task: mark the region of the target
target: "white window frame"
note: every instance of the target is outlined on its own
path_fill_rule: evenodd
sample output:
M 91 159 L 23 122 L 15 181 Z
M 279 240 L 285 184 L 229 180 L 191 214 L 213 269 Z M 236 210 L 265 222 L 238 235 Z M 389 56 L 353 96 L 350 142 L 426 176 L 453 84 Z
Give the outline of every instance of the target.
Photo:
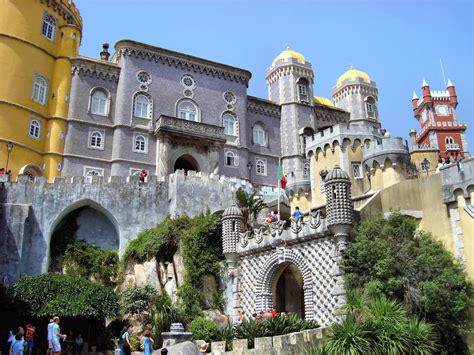
M 263 158 L 256 158 L 255 161 L 255 171 L 257 175 L 266 176 L 267 176 L 267 160 Z M 262 165 L 263 167 L 263 172 L 261 169 Z
M 376 112 L 376 107 L 375 100 L 372 96 L 368 96 L 364 99 L 365 103 L 365 107 L 366 115 L 368 118 L 375 118 Z
M 51 41 L 54 41 L 56 31 L 57 21 L 55 17 L 47 12 L 45 12 L 43 16 L 43 19 L 41 25 L 41 35 Z
M 235 150 L 225 149 L 224 152 L 224 165 L 227 167 L 233 168 L 237 168 L 239 165 L 239 157 L 236 151 Z M 232 155 L 233 163 L 234 164 L 228 164 L 228 160 L 227 160 L 229 155 Z
M 42 105 L 46 105 L 48 96 L 48 80 L 43 76 L 39 74 L 35 74 L 33 79 L 32 92 L 32 100 Z
M 198 105 L 192 100 L 190 99 L 182 99 L 177 102 L 176 107 L 176 117 L 180 119 L 188 120 L 189 121 L 200 122 L 200 113 Z M 195 115 L 194 119 L 191 119 L 191 114 L 194 113 L 189 110 L 184 110 L 180 108 L 180 106 L 187 103 L 191 104 L 194 108 L 195 109 L 194 114 Z
M 39 119 L 35 118 L 31 117 L 33 118 L 30 118 L 30 122 L 28 130 L 28 135 L 34 139 L 39 140 L 41 139 L 41 122 Z M 35 123 L 37 124 L 36 130 L 37 129 L 36 135 L 34 134 L 35 132 L 32 134 L 32 128 Z
M 91 149 L 100 150 L 104 150 L 105 142 L 105 131 L 103 130 L 91 128 L 89 129 L 88 142 L 88 148 Z M 100 134 L 100 145 L 92 145 L 92 141 L 93 135 L 96 133 Z
M 105 116 L 105 117 L 109 116 L 110 108 L 110 95 L 109 91 L 104 88 L 100 87 L 98 87 L 91 90 L 89 98 L 89 110 L 88 108 L 89 113 L 96 115 Z M 104 112 L 96 111 L 94 111 L 94 95 L 99 94 L 97 93 L 101 93 L 105 95 L 104 110 Z
M 310 176 L 310 163 L 309 161 L 305 161 L 303 164 L 303 172 L 304 176 Z
M 85 177 L 100 176 L 104 177 L 104 170 L 103 168 L 88 166 L 84 166 L 83 169 L 83 174 Z M 95 174 L 89 175 L 89 172 L 96 172 L 99 174 Z
M 147 154 L 148 152 L 148 143 L 149 139 L 148 134 L 142 133 L 134 133 L 133 138 L 133 142 L 132 151 L 135 152 L 143 154 Z M 142 150 L 137 149 L 136 145 L 138 137 L 142 137 L 144 140 L 144 149 Z
M 132 115 L 134 117 L 146 119 L 152 119 L 153 113 L 153 101 L 151 97 L 151 96 L 144 92 L 138 92 L 133 95 Z M 138 102 L 136 101 L 141 97 L 145 97 L 148 102 L 146 109 L 146 116 L 142 115 L 143 113 L 143 108 L 140 108 L 140 112 L 137 112 L 137 106 Z M 142 103 L 139 104 L 142 105 Z
M 352 174 L 355 180 L 356 179 L 363 179 L 364 177 L 362 168 L 362 164 L 359 162 L 352 162 L 351 165 Z M 358 173 L 356 172 L 357 170 L 358 172 Z
M 254 145 L 265 146 L 267 146 L 267 133 L 263 125 L 259 123 L 257 123 L 253 126 L 252 131 L 253 141 Z M 260 142 L 260 135 L 259 133 L 263 134 L 262 135 L 263 142 Z
M 445 137 L 445 142 L 446 146 L 448 144 L 454 144 L 454 140 L 452 136 L 449 136 Z
M 238 136 L 237 127 L 237 119 L 234 114 L 228 113 L 230 112 L 225 112 L 222 117 L 222 121 L 224 129 L 224 134 L 231 136 Z M 227 128 L 226 123 L 226 118 L 228 118 L 232 119 L 232 133 L 227 132 L 226 129 Z

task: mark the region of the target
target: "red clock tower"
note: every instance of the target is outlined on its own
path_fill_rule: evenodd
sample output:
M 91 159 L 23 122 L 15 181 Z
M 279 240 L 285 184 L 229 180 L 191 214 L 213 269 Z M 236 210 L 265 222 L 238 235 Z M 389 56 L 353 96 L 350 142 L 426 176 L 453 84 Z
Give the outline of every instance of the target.
M 420 131 L 416 136 L 416 143 L 418 148 L 428 148 L 437 149 L 441 157 L 445 158 L 450 157 L 455 157 L 458 153 L 463 158 L 469 154 L 465 132 L 468 126 L 463 122 L 458 122 L 456 114 L 456 109 L 458 102 L 454 85 L 448 80 L 447 90 L 431 91 L 427 82 L 423 79 L 422 90 L 422 97 L 420 100 L 414 92 L 412 101 L 414 114 L 415 118 L 419 121 L 421 127 Z

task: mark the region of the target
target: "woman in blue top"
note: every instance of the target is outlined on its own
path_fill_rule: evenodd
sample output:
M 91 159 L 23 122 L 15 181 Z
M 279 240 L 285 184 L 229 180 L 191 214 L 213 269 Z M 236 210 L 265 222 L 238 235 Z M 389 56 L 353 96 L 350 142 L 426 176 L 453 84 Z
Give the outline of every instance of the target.
M 148 329 L 147 332 L 146 330 L 143 337 L 141 340 L 143 347 L 144 355 L 151 355 L 152 353 L 154 340 L 151 338 L 151 333 Z
M 23 337 L 22 334 L 18 333 L 14 338 L 14 339 L 10 348 L 10 355 L 23 355 L 24 345 Z
M 131 355 L 131 350 L 130 333 L 132 332 L 132 328 L 133 328 L 130 324 L 130 326 L 124 328 L 121 335 L 122 351 L 125 355 Z

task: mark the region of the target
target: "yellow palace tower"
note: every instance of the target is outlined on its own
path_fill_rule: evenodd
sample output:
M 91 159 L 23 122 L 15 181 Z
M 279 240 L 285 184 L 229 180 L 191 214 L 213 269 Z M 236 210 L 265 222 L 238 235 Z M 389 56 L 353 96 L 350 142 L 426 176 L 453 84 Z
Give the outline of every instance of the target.
M 77 56 L 81 39 L 82 19 L 72 0 L 0 0 L 0 76 L 1 80 L 0 91 L 0 169 L 11 170 L 12 178 L 24 173 L 32 178 L 36 176 L 47 176 L 50 180 L 60 174 L 68 108 L 71 77 L 71 58 Z

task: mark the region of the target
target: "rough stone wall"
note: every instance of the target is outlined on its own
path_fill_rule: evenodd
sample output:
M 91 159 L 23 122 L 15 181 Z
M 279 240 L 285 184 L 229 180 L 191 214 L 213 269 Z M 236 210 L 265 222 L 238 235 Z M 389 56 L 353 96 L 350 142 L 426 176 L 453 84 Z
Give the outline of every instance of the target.
M 88 180 L 83 177 L 65 178 L 58 178 L 51 184 L 44 178 L 38 178 L 33 183 L 25 176 L 20 176 L 17 182 L 0 182 L 0 242 L 1 258 L 0 281 L 7 277 L 10 283 L 23 274 L 39 274 L 47 271 L 49 261 L 50 239 L 57 225 L 71 212 L 83 207 L 88 206 L 104 214 L 115 228 L 119 237 L 119 252 L 123 253 L 128 242 L 140 232 L 157 224 L 168 214 L 174 215 L 187 214 L 193 217 L 209 208 L 211 213 L 224 210 L 233 200 L 237 184 L 218 177 L 192 173 L 187 177 L 181 170 L 169 177 L 168 181 L 157 182 L 156 176 L 149 176 L 147 183 L 140 183 L 138 178 L 132 177 L 127 181 L 120 177 L 112 177 L 108 180 L 95 176 Z

